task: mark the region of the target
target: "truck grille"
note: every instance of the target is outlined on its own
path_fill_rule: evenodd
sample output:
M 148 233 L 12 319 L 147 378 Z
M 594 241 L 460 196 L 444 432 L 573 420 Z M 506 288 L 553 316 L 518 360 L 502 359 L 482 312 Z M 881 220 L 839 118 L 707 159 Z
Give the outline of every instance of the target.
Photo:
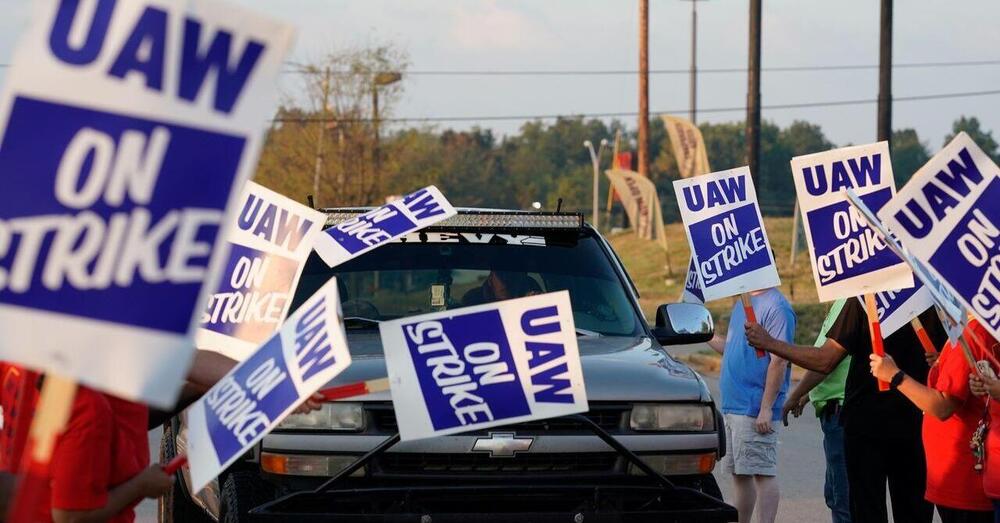
M 614 453 L 590 453 L 520 454 L 510 458 L 492 458 L 484 454 L 424 454 L 394 453 L 390 452 L 376 458 L 373 466 L 375 473 L 401 475 L 417 474 L 422 475 L 529 474 L 579 474 L 612 473 L 616 471 L 618 456 Z
M 586 434 L 591 434 L 590 430 L 570 420 L 556 418 L 525 422 L 503 427 L 494 427 L 488 430 L 495 431 L 502 429 L 512 430 L 524 435 L 556 432 Z M 621 404 L 605 405 L 591 403 L 589 412 L 583 414 L 603 429 L 610 432 L 618 432 L 628 427 L 630 411 L 630 406 Z M 377 432 L 390 434 L 398 431 L 398 426 L 394 411 L 390 403 L 384 404 L 366 404 L 373 427 Z M 489 431 L 477 431 L 468 434 L 484 434 Z

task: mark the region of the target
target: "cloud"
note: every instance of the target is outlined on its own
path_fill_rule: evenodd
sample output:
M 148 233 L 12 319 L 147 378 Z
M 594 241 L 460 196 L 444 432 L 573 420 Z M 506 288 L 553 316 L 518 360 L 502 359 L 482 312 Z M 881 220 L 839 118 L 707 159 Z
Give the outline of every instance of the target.
M 473 51 L 518 51 L 552 47 L 556 42 L 554 36 L 536 13 L 528 13 L 496 1 L 489 1 L 480 3 L 459 3 L 451 15 L 450 35 L 456 45 L 463 49 Z

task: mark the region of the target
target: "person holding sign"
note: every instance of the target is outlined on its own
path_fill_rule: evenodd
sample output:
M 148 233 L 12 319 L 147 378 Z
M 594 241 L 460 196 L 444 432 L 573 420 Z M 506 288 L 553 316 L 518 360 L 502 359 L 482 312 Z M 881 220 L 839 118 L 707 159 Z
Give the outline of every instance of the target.
M 968 447 L 986 408 L 986 400 L 971 394 L 967 377 L 972 370 L 957 344 L 949 344 L 940 354 L 938 361 L 929 372 L 926 386 L 911 378 L 900 370 L 891 356 L 870 355 L 872 374 L 884 381 L 893 380 L 900 372 L 898 390 L 924 413 L 922 433 L 927 465 L 926 500 L 936 505 L 943 523 L 962 522 L 978 522 L 989 523 L 992 519 L 992 505 L 983 490 L 983 485 L 976 466 L 976 458 Z M 979 336 L 989 336 L 974 319 L 966 329 L 966 339 L 975 339 Z
M 873 352 L 867 312 L 859 299 L 848 299 L 828 333 L 826 342 L 820 347 L 794 345 L 771 336 L 761 325 L 748 322 L 744 328 L 750 345 L 810 370 L 828 374 L 848 355 L 852 356 L 845 386 L 845 401 L 840 415 L 844 431 L 844 442 L 850 493 L 852 520 L 856 523 L 885 523 L 887 519 L 885 492 L 888 481 L 895 521 L 930 523 L 934 508 L 924 500 L 926 469 L 921 433 L 922 413 L 896 389 L 903 377 L 899 373 L 889 380 L 892 391 L 880 392 L 869 365 L 869 357 Z M 925 385 L 929 368 L 924 358 L 920 340 L 909 323 L 884 339 L 884 350 L 908 378 Z M 934 309 L 927 309 L 919 317 L 934 345 L 942 346 L 947 336 Z
M 979 323 L 979 347 L 983 352 L 979 353 L 995 363 L 989 366 L 990 370 L 978 374 L 969 372 L 969 383 L 971 392 L 979 398 L 989 396 L 988 407 L 988 418 L 979 424 L 986 427 L 985 441 L 981 433 L 977 430 L 978 441 L 982 446 L 978 448 L 977 458 L 986 461 L 982 477 L 984 493 L 992 500 L 994 511 L 994 521 L 1000 521 L 1000 428 L 1000 393 L 1000 379 L 996 379 L 996 373 L 1000 368 L 996 363 L 1000 355 L 1000 342 L 986 332 Z
M 726 338 L 717 335 L 708 343 L 711 348 L 722 355 L 722 366 L 719 384 L 722 397 L 721 409 L 725 415 L 726 437 L 732 449 L 723 459 L 723 466 L 733 477 L 736 494 L 735 505 L 740 515 L 740 521 L 749 522 L 756 508 L 761 522 L 773 522 L 776 516 L 780 495 L 777 479 L 777 456 L 778 434 L 776 422 L 781 419 L 781 410 L 790 380 L 790 369 L 785 359 L 776 356 L 758 358 L 749 344 L 741 326 L 748 321 L 741 303 L 735 302 L 733 308 Z M 751 303 L 765 330 L 776 338 L 791 343 L 794 338 L 796 316 L 787 300 L 776 288 L 752 292 Z
M 119 523 L 135 521 L 134 507 L 143 498 L 155 498 L 165 493 L 173 483 L 172 478 L 157 464 L 149 465 L 149 453 L 144 405 L 131 402 L 81 386 L 77 390 L 66 427 L 56 440 L 40 499 L 45 502 L 31 508 L 31 521 L 52 521 L 57 523 L 73 521 L 108 521 Z M 21 456 L 12 456 L 12 460 L 19 460 Z

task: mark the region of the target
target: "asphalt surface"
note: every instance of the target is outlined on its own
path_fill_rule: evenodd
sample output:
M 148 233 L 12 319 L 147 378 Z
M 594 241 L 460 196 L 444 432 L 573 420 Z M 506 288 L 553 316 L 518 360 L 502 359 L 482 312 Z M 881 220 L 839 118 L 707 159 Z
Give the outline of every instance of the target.
M 807 407 L 802 417 L 790 420 L 790 427 L 779 427 L 779 477 L 781 497 L 777 521 L 781 523 L 830 522 L 830 515 L 823 498 L 825 467 L 822 446 L 822 433 L 817 419 L 811 407 Z M 137 521 L 143 523 L 156 521 L 156 501 L 146 500 L 137 507 Z M 732 500 L 732 478 L 717 466 L 715 474 L 726 500 Z M 151 459 L 155 461 L 158 457 L 160 430 L 150 431 L 149 436 Z M 705 379 L 717 401 L 719 397 L 718 377 L 705 374 Z M 670 352 L 694 352 L 703 347 L 681 347 Z

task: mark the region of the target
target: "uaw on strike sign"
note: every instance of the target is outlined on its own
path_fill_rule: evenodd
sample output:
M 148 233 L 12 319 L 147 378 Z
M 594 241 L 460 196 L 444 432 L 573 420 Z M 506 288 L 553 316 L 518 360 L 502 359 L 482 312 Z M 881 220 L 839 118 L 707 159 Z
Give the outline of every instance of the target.
M 844 191 L 851 188 L 870 209 L 877 211 L 893 197 L 895 187 L 887 142 L 844 148 L 792 158 L 791 165 L 805 230 L 819 301 L 829 301 L 882 291 L 914 287 L 913 275 L 909 268 L 886 244 L 884 240 L 848 201 Z
M 552 293 L 382 322 L 380 328 L 394 405 L 402 440 L 410 440 L 457 433 L 587 411 L 588 407 L 568 291 Z
M 41 0 L 34 4 L 33 18 L 13 56 L 13 65 L 0 100 L 0 332 L 0 358 L 69 376 L 100 389 L 160 406 L 171 406 L 192 353 L 192 337 L 202 306 L 223 261 L 218 245 L 233 187 L 241 187 L 257 161 L 264 123 L 273 109 L 274 81 L 292 39 L 291 28 L 216 1 Z
M 342 323 L 336 279 L 331 279 L 293 313 L 278 332 L 248 358 L 233 369 L 201 398 L 185 411 L 188 428 L 188 454 L 193 492 L 197 492 L 261 439 L 301 403 L 352 363 Z
M 940 280 L 995 337 L 1000 337 L 1000 168 L 964 133 L 960 133 L 915 174 L 911 180 L 897 196 L 879 211 L 879 217 L 912 255 L 925 264 Z
M 675 191 L 692 252 L 692 259 L 700 278 L 703 301 L 707 301 L 780 285 L 780 281 L 763 224 L 749 167 L 740 168 L 674 181 Z
M 428 186 L 387 204 L 333 226 L 323 232 L 316 240 L 315 250 L 331 268 L 363 254 L 385 243 L 404 236 L 455 215 L 457 212 L 437 188 L 433 186 Z
M 234 219 L 227 226 L 227 243 L 229 250 L 217 289 L 210 297 L 201 318 L 201 326 L 196 337 L 197 347 L 218 351 L 236 360 L 242 360 L 278 329 L 288 310 L 302 270 L 326 219 L 325 214 L 310 208 L 252 182 L 248 182 L 237 205 Z

